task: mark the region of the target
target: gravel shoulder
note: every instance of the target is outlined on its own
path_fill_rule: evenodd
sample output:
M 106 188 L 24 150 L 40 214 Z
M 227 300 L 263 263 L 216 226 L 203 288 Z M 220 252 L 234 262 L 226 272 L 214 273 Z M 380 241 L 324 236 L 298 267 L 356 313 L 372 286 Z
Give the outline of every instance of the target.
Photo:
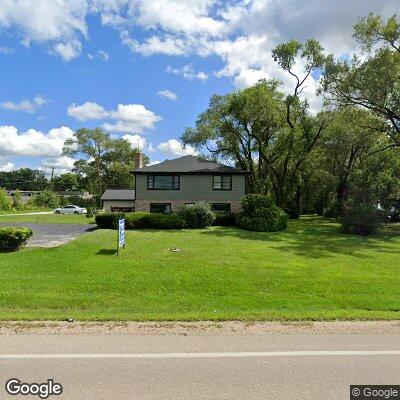
M 75 322 L 33 321 L 29 322 L 11 321 L 9 322 L 0 322 L 0 335 L 28 334 L 37 335 L 80 335 L 84 334 L 93 335 L 121 334 L 132 335 L 181 335 L 185 336 L 208 335 L 276 335 L 308 334 L 312 335 L 353 334 L 400 334 L 400 321 L 336 321 L 272 322 L 257 322 L 229 321 L 217 322 L 211 321 L 189 322 Z

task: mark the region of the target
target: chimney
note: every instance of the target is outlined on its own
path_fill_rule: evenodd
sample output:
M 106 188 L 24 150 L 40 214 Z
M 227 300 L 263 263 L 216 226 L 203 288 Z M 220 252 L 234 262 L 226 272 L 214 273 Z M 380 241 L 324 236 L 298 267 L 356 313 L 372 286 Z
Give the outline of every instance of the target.
M 139 148 L 137 152 L 135 155 L 135 166 L 138 170 L 139 169 L 144 167 L 143 162 L 143 155 L 140 150 Z

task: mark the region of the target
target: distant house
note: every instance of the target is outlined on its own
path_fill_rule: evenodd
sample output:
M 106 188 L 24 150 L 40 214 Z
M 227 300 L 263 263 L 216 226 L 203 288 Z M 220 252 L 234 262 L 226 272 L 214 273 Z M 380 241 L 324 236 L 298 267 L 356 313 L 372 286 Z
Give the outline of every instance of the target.
M 101 208 L 106 211 L 113 211 L 122 210 L 133 211 L 135 204 L 135 190 L 127 190 L 107 189 L 101 198 Z
M 248 172 L 240 169 L 204 159 L 200 157 L 190 155 L 167 161 L 154 165 L 139 168 L 134 171 L 136 186 L 136 190 L 107 190 L 101 198 L 103 209 L 109 211 L 113 207 L 134 206 L 135 211 L 160 212 L 167 213 L 176 211 L 182 207 L 189 207 L 199 203 L 208 203 L 215 211 L 227 211 L 236 212 L 240 211 L 240 200 L 245 194 L 245 178 Z M 142 165 L 141 160 L 138 160 L 137 165 Z

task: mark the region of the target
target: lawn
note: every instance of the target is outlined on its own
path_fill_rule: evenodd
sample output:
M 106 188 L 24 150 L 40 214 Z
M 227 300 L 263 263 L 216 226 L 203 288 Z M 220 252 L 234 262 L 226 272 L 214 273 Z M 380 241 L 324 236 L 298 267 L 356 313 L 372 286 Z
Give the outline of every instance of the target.
M 339 233 L 337 223 L 313 217 L 304 217 L 298 221 L 290 221 L 288 231 L 273 233 L 256 233 L 241 231 L 235 228 L 212 228 L 205 230 L 161 231 L 140 230 L 127 232 L 127 246 L 119 256 L 114 255 L 116 231 L 99 230 L 63 246 L 49 249 L 25 249 L 19 252 L 0 255 L 0 319 L 64 319 L 70 317 L 80 320 L 217 320 L 238 319 L 247 320 L 284 319 L 288 320 L 311 319 L 400 319 L 400 232 L 388 230 L 374 237 L 355 237 Z M 170 247 L 177 247 L 181 252 L 169 252 Z
M 55 214 L 48 214 L 26 215 L 21 215 L 17 214 L 11 215 L 0 215 L 0 223 L 10 223 L 14 222 L 23 223 L 50 223 L 73 224 L 84 224 L 95 223 L 94 218 L 87 218 L 86 215 L 62 214 L 57 215 Z

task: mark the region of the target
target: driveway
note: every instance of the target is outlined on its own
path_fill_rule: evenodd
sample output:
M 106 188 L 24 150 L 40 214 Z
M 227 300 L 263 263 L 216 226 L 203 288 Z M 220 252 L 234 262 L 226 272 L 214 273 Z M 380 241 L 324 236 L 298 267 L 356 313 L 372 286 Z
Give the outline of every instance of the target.
M 53 247 L 61 245 L 73 240 L 88 232 L 92 231 L 96 229 L 96 225 L 92 224 L 52 224 L 30 223 L 0 223 L 0 226 L 8 226 L 27 227 L 31 228 L 33 232 L 33 236 L 28 240 L 27 247 Z

